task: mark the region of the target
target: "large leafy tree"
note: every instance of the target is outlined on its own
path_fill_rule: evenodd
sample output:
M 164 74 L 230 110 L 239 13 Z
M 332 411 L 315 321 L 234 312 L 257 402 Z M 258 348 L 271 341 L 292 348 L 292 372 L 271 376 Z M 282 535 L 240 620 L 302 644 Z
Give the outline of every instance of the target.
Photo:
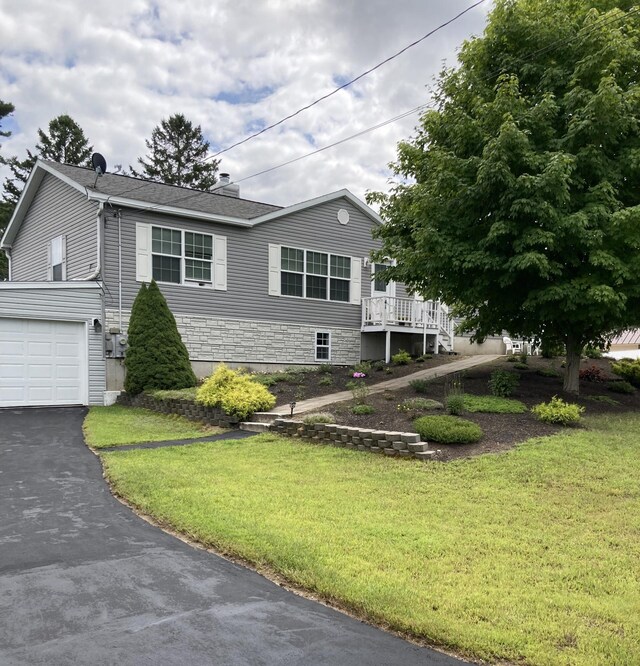
M 384 254 L 398 260 L 386 276 L 404 282 L 427 297 L 444 299 L 463 317 L 462 328 L 478 340 L 505 329 L 516 335 L 564 344 L 568 355 L 564 390 L 577 393 L 580 356 L 585 344 L 604 342 L 613 331 L 640 325 L 640 14 L 628 1 L 615 0 L 497 0 L 483 36 L 464 43 L 458 69 L 442 73 L 437 86 L 437 107 L 424 113 L 415 138 L 400 145 L 394 171 L 403 178 L 388 195 L 374 193 L 369 200 L 379 203 L 386 222 L 379 230 Z
M 142 168 L 138 171 L 130 166 L 130 171 L 133 176 L 164 183 L 206 191 L 210 191 L 216 183 L 219 160 L 210 160 L 204 161 L 208 154 L 209 143 L 204 139 L 200 125 L 195 126 L 181 114 L 176 114 L 164 120 L 152 130 L 151 139 L 145 141 L 149 154 L 145 158 L 138 158 L 138 163 Z
M 134 395 L 148 389 L 179 389 L 195 386 L 196 379 L 191 366 L 187 350 L 181 338 L 174 318 L 165 299 L 156 283 L 152 281 L 148 287 L 144 282 L 133 304 L 128 330 L 128 346 L 125 361 L 126 373 L 124 385 L 126 392 Z

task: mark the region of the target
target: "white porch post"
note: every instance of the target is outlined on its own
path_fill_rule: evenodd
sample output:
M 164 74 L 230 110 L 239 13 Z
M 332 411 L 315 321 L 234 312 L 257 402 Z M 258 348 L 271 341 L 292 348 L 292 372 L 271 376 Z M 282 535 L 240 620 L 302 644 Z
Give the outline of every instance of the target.
M 391 348 L 390 344 L 391 338 L 391 331 L 387 329 L 386 333 L 385 348 L 385 361 L 387 364 L 390 363 L 391 357 Z
M 422 315 L 423 319 L 423 354 L 424 356 L 427 352 L 427 325 L 426 316 L 424 311 Z

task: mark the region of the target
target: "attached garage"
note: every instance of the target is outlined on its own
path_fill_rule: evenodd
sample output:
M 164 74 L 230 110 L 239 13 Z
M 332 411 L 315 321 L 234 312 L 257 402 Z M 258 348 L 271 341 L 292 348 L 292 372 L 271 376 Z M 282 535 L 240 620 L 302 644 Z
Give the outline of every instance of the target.
M 63 283 L 0 283 L 0 407 L 47 406 L 103 404 L 105 385 L 105 365 L 103 349 L 101 288 L 99 284 L 93 282 Z

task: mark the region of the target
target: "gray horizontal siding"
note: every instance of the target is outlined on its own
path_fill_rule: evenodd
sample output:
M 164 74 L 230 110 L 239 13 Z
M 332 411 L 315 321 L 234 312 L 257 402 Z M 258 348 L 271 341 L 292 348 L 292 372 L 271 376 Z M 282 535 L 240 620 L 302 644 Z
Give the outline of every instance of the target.
M 103 405 L 103 393 L 105 389 L 105 362 L 103 350 L 103 333 L 94 331 L 92 324 L 95 317 L 103 321 L 102 294 L 101 288 L 97 284 L 94 288 L 65 288 L 55 289 L 47 288 L 13 289 L 4 287 L 0 288 L 0 317 L 17 317 L 44 320 L 51 319 L 69 321 L 80 321 L 88 323 L 89 393 L 89 404 Z
M 61 235 L 66 235 L 67 280 L 76 280 L 86 278 L 96 268 L 96 248 L 97 238 L 96 225 L 97 203 L 87 201 L 83 195 L 50 174 L 46 174 L 21 226 L 12 248 L 12 281 L 47 281 L 48 247 L 52 239 Z
M 364 258 L 380 244 L 370 236 L 374 223 L 345 199 L 340 199 L 247 229 L 221 224 L 212 224 L 134 210 L 122 210 L 122 283 L 123 309 L 129 310 L 140 286 L 135 280 L 135 223 L 142 222 L 226 236 L 228 241 L 227 268 L 228 288 L 226 292 L 187 286 L 159 285 L 174 313 L 237 319 L 291 322 L 334 327 L 361 328 L 361 306 L 357 305 L 268 295 L 268 244 L 273 243 Z M 105 266 L 106 308 L 118 308 L 118 236 L 117 223 L 109 218 L 105 232 Z M 362 297 L 370 296 L 370 271 L 367 266 L 362 273 Z M 341 225 L 335 216 L 340 208 L 348 209 L 350 219 L 348 225 Z

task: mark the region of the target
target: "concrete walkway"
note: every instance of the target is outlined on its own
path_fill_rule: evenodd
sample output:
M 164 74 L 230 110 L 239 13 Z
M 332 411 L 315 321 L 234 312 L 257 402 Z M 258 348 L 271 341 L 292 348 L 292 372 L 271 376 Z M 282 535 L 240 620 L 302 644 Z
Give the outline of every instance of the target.
M 423 370 L 401 377 L 378 383 L 370 386 L 370 393 L 378 393 L 389 390 L 396 390 L 408 386 L 411 381 L 418 379 L 431 379 L 458 372 L 499 359 L 500 355 L 474 355 L 446 364 Z M 316 411 L 334 403 L 349 400 L 353 398 L 351 391 L 344 391 L 297 402 L 294 412 L 295 415 Z M 279 406 L 267 413 L 275 417 L 290 416 L 289 406 Z

